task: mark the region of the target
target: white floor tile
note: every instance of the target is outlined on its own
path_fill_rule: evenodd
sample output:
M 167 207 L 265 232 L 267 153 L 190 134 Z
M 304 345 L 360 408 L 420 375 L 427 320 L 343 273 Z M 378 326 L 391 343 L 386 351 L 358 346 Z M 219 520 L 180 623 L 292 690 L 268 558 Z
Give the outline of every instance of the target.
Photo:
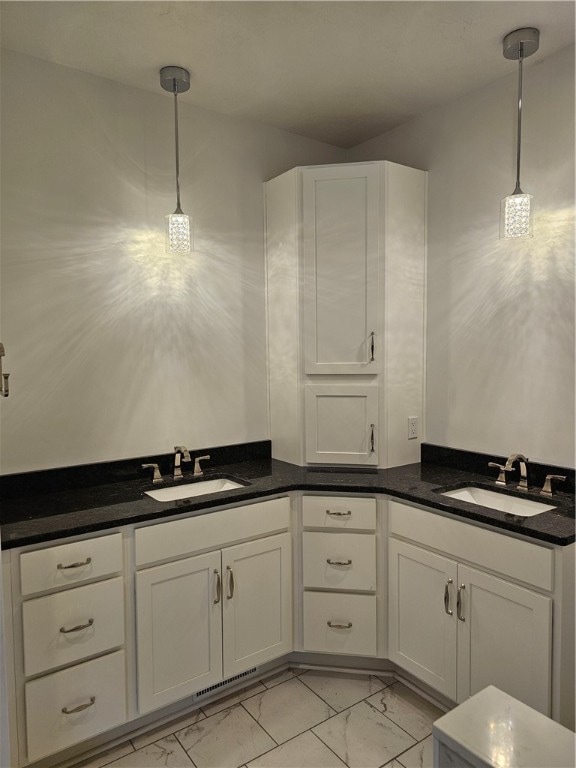
M 299 768 L 346 768 L 344 763 L 310 731 L 306 732 L 292 739 L 258 758 L 250 763 L 248 768 Z
M 203 706 L 201 708 L 205 715 L 208 717 L 227 708 L 231 707 L 249 697 L 258 693 L 266 690 L 265 686 L 260 681 L 247 686 L 236 692 L 222 697 L 211 703 Z
M 368 702 L 377 708 L 395 723 L 405 730 L 418 741 L 423 739 L 432 733 L 432 723 L 444 713 L 401 683 L 396 683 L 371 697 Z
M 351 768 L 378 768 L 414 744 L 415 740 L 376 709 L 365 702 L 361 702 L 314 728 L 313 732 Z
M 109 768 L 193 768 L 192 762 L 174 735 L 171 735 L 132 753 L 110 764 Z
M 147 745 L 157 741 L 165 736 L 173 734 L 177 731 L 194 724 L 205 717 L 204 713 L 198 709 L 171 721 L 163 726 L 156 728 L 145 733 L 131 738 L 131 741 L 135 749 L 139 749 Z
M 404 768 L 433 768 L 433 737 L 431 735 L 398 757 L 398 760 Z
M 331 716 L 334 712 L 327 704 L 296 678 L 294 678 L 246 700 L 242 704 L 248 711 L 278 743 L 282 743 L 301 733 Z
M 277 746 L 273 740 L 239 704 L 235 706 L 218 713 L 176 733 L 176 735 L 190 756 L 197 768 L 236 768 Z
M 334 672 L 321 672 L 309 671 L 303 675 L 299 679 L 338 712 L 346 709 L 381 690 L 385 687 L 385 683 L 377 677 L 370 675 L 365 675 Z

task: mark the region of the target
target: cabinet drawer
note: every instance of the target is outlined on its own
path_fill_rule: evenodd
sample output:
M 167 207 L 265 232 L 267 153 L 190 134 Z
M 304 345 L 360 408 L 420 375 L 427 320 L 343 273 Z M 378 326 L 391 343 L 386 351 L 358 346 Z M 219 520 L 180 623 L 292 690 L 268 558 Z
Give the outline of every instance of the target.
M 332 593 L 305 592 L 303 597 L 304 651 L 310 651 L 375 656 L 377 651 L 376 632 L 376 597 L 372 595 L 356 595 Z M 330 626 L 329 624 L 342 626 Z
M 29 676 L 94 655 L 121 645 L 124 641 L 124 614 L 123 579 L 116 578 L 106 581 L 69 590 L 30 600 L 23 604 L 23 623 L 25 674 Z
M 345 528 L 363 530 L 375 530 L 376 524 L 376 500 L 369 498 L 339 497 L 303 496 L 303 527 Z
M 290 500 L 286 497 L 228 509 L 179 520 L 144 527 L 136 530 L 135 537 L 136 565 L 140 566 L 211 549 L 219 548 L 230 543 L 258 537 L 287 530 L 290 526 Z
M 375 590 L 376 580 L 376 540 L 374 535 L 343 533 L 304 532 L 303 537 L 303 587 L 371 591 Z
M 117 652 L 35 680 L 25 685 L 28 759 L 31 762 L 119 725 L 126 721 L 126 696 L 124 651 Z
M 553 550 L 548 548 L 476 526 L 396 502 L 390 501 L 389 532 L 393 535 L 397 535 L 422 544 L 427 547 L 442 551 L 458 560 L 468 561 L 526 583 L 551 591 L 553 587 Z
M 24 596 L 58 587 L 74 584 L 120 572 L 122 568 L 122 537 L 120 533 L 77 541 L 24 553 L 20 557 L 21 591 Z

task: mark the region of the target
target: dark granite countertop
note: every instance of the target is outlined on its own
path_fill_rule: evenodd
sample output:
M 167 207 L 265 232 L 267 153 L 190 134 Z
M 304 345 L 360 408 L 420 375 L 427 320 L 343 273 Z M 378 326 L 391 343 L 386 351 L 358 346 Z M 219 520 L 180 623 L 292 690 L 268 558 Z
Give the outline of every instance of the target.
M 145 491 L 156 488 L 149 479 L 131 479 L 59 491 L 52 489 L 47 493 L 4 497 L 0 514 L 2 548 L 6 549 L 104 529 L 182 514 L 202 514 L 222 505 L 239 504 L 255 499 L 297 490 L 320 492 L 353 493 L 381 493 L 452 515 L 456 518 L 487 524 L 503 531 L 515 532 L 544 542 L 564 546 L 575 542 L 574 495 L 559 492 L 547 500 L 536 493 L 525 494 L 513 490 L 514 486 L 505 492 L 553 505 L 557 508 L 531 517 L 520 517 L 439 495 L 439 490 L 466 485 L 472 485 L 498 490 L 493 481 L 483 475 L 461 469 L 433 464 L 417 463 L 386 469 L 339 470 L 302 467 L 262 457 L 256 459 L 221 465 L 205 473 L 204 478 L 228 476 L 246 481 L 248 485 L 234 490 L 171 502 L 159 502 L 145 495 Z M 192 480 L 192 472 L 185 473 L 184 483 Z M 164 488 L 176 483 L 165 483 Z

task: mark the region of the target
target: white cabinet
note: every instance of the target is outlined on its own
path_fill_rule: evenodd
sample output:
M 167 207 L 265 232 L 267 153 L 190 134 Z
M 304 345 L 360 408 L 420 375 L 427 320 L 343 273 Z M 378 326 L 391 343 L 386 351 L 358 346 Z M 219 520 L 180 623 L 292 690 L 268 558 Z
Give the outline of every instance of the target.
M 295 169 L 266 183 L 268 354 L 271 440 L 274 457 L 298 464 L 311 463 L 393 466 L 419 460 L 419 439 L 408 440 L 407 417 L 422 417 L 423 394 L 426 173 L 387 162 L 368 162 Z
M 136 561 L 143 564 L 170 556 L 175 557 L 219 542 L 223 545 L 235 539 L 261 534 L 261 538 L 167 563 L 145 568 L 136 574 L 138 664 L 138 701 L 141 714 L 186 697 L 234 675 L 292 651 L 292 566 L 290 533 L 267 535 L 271 530 L 289 527 L 289 500 L 284 498 L 142 528 L 136 532 Z
M 303 526 L 322 530 L 305 530 L 302 535 L 303 631 L 303 650 L 317 652 L 373 656 L 377 655 L 377 596 L 376 500 L 367 498 L 303 496 Z M 343 525 L 350 526 L 350 530 L 343 530 Z
M 304 281 L 305 372 L 309 374 L 342 374 L 377 373 L 379 367 L 375 348 L 378 325 L 378 280 L 379 184 L 377 164 L 355 164 L 347 166 L 334 166 L 307 168 L 302 169 Z
M 551 668 L 552 599 L 535 591 L 405 541 L 389 538 L 389 651 L 391 660 L 452 699 L 461 702 L 488 685 L 494 685 L 546 715 L 550 714 Z M 431 514 L 448 549 L 458 549 L 459 523 Z M 405 532 L 413 512 L 415 523 L 425 512 L 404 507 L 404 515 L 394 502 L 398 528 Z M 533 546 L 495 533 L 479 530 L 493 537 L 496 547 L 510 540 L 512 553 L 516 544 Z M 391 533 L 395 532 L 395 515 L 391 515 Z M 476 560 L 480 567 L 484 564 L 480 555 Z M 511 558 L 507 566 L 514 569 Z M 476 529 L 468 525 L 473 535 Z

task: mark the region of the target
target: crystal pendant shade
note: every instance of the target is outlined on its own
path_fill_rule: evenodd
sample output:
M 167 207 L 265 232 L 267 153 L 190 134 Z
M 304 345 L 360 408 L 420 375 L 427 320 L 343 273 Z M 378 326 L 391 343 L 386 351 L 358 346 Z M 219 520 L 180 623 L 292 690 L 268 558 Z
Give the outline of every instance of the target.
M 500 234 L 500 238 L 520 238 L 533 236 L 532 225 L 533 212 L 532 199 L 532 195 L 523 193 L 515 193 L 503 199 L 501 203 Z
M 174 213 L 166 216 L 165 248 L 167 253 L 176 254 L 188 254 L 191 250 L 191 234 L 190 219 L 188 215 L 181 213 Z

